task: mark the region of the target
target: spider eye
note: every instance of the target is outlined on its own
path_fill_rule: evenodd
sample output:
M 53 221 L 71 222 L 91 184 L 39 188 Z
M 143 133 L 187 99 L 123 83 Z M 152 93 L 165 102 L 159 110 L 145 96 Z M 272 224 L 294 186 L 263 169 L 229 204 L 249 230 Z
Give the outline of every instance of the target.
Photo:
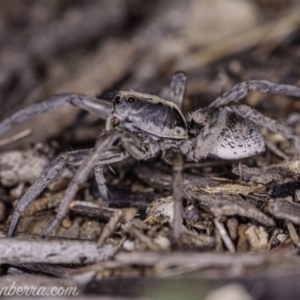
M 121 100 L 120 96 L 118 96 L 116 97 L 114 102 L 116 103 L 114 104 L 120 104 Z
M 134 97 L 130 97 L 126 100 L 130 103 L 134 103 L 135 102 L 135 98 Z

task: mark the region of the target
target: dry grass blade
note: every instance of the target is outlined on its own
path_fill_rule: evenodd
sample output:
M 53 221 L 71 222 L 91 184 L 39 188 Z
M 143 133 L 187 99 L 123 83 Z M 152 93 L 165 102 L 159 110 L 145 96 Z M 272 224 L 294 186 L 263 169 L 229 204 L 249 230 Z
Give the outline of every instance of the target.
M 26 137 L 28 137 L 32 132 L 32 130 L 31 129 L 27 129 L 23 131 L 14 135 L 14 136 L 1 140 L 0 141 L 0 147 L 3 146 L 11 144 L 17 141 L 19 141 Z
M 234 245 L 227 232 L 224 225 L 218 220 L 215 217 L 214 222 L 215 226 L 217 230 L 218 230 L 221 237 L 223 241 L 230 253 L 235 253 L 235 249 Z
M 291 222 L 286 222 L 290 237 L 294 244 L 299 248 L 300 246 L 300 239 L 294 226 Z
M 110 219 L 104 228 L 97 242 L 98 246 L 102 246 L 105 241 L 109 236 L 109 235 L 113 233 L 120 220 L 122 217 L 122 211 L 120 210 L 115 210 L 112 215 Z

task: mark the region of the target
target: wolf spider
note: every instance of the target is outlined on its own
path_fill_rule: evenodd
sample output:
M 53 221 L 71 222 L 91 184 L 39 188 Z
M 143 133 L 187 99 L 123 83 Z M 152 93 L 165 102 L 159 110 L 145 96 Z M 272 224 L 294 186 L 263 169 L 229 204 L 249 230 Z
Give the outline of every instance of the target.
M 105 183 L 102 170 L 103 166 L 116 162 L 121 161 L 130 156 L 140 160 L 149 159 L 161 153 L 163 158 L 169 162 L 170 155 L 179 149 L 186 160 L 199 161 L 209 156 L 224 159 L 239 159 L 251 156 L 264 151 L 265 145 L 261 131 L 257 125 L 262 126 L 287 138 L 293 140 L 296 149 L 300 154 L 300 140 L 298 136 L 294 135 L 291 129 L 245 105 L 238 105 L 237 102 L 243 98 L 251 91 L 300 97 L 300 87 L 289 85 L 272 83 L 264 80 L 251 80 L 240 83 L 219 97 L 207 107 L 192 112 L 185 118 L 181 111 L 182 104 L 186 83 L 186 75 L 182 72 L 176 72 L 173 76 L 170 86 L 164 90 L 164 98 L 148 94 L 131 91 L 119 91 L 111 102 L 79 94 L 64 94 L 56 95 L 45 101 L 20 110 L 3 120 L 0 124 L 0 135 L 9 130 L 13 124 L 21 122 L 40 114 L 57 108 L 67 102 L 79 107 L 101 118 L 106 118 L 106 131 L 97 141 L 93 149 L 73 151 L 60 155 L 45 168 L 42 173 L 17 203 L 6 235 L 10 237 L 15 233 L 21 215 L 30 203 L 35 200 L 62 168 L 67 165 L 80 167 L 69 184 L 55 218 L 44 233 L 44 237 L 50 236 L 52 230 L 58 226 L 67 213 L 69 205 L 82 183 L 86 181 L 89 174 L 93 168 L 100 193 L 104 199 L 109 200 L 109 196 Z

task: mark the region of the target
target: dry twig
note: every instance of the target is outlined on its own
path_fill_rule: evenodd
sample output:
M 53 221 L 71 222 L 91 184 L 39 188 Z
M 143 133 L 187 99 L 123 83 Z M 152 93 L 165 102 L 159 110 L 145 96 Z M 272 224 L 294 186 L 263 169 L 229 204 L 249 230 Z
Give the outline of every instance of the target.
M 108 259 L 114 255 L 115 251 L 114 247 L 111 245 L 107 245 L 99 248 L 96 243 L 85 241 L 61 240 L 24 240 L 16 238 L 1 238 L 0 251 L 1 254 L 0 263 L 14 264 L 23 263 L 38 263 L 61 264 L 82 264 L 93 263 Z

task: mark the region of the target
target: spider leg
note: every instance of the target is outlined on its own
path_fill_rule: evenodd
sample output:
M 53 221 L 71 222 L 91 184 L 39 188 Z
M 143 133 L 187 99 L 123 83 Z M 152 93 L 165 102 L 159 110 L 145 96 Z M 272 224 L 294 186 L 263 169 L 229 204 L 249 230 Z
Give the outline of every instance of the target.
M 111 200 L 110 199 L 105 179 L 103 175 L 103 166 L 109 164 L 124 160 L 126 158 L 130 155 L 124 151 L 123 151 L 118 147 L 113 147 L 104 153 L 106 157 L 101 157 L 101 158 L 100 162 L 96 165 L 94 169 L 96 182 L 97 182 L 98 189 L 101 196 L 105 201 L 109 202 Z
M 243 98 L 251 91 L 256 91 L 264 93 L 273 94 L 283 95 L 287 96 L 300 97 L 300 87 L 292 85 L 272 83 L 268 81 L 264 80 L 251 80 L 236 84 L 232 89 L 226 92 L 221 96 L 217 98 L 214 102 L 211 103 L 209 107 L 217 107 L 224 106 L 232 102 L 237 102 Z
M 128 131 L 124 129 L 120 128 L 115 129 L 121 134 L 120 138 L 122 147 L 126 150 L 120 152 L 120 147 L 113 147 L 110 150 L 110 156 L 109 154 L 106 160 L 102 158 L 99 164 L 95 168 L 95 176 L 100 194 L 102 198 L 109 202 L 109 195 L 107 187 L 105 183 L 105 179 L 103 175 L 103 165 L 112 163 L 123 160 L 130 155 L 138 160 L 147 159 L 156 155 L 160 150 L 159 145 L 153 141 L 150 143 L 144 143 L 136 136 L 132 134 Z
M 44 232 L 43 237 L 48 237 L 51 233 L 60 223 L 65 216 L 68 210 L 69 205 L 72 200 L 76 194 L 79 188 L 80 184 L 86 181 L 87 178 L 92 169 L 96 166 L 98 161 L 101 160 L 101 156 L 105 151 L 109 149 L 114 142 L 119 138 L 120 134 L 114 131 L 112 132 L 110 131 L 101 136 L 96 143 L 95 147 L 88 157 L 84 160 L 74 177 L 70 183 L 60 204 L 57 214 L 55 218 Z
M 295 146 L 299 154 L 300 154 L 300 137 L 294 134 L 292 129 L 289 127 L 281 124 L 275 120 L 272 119 L 247 106 L 245 105 L 240 105 L 236 106 L 227 106 L 225 110 L 232 111 L 246 119 L 248 119 L 255 123 L 272 131 L 281 135 L 287 139 L 293 140 Z
M 42 173 L 32 186 L 30 187 L 18 202 L 14 210 L 12 217 L 7 234 L 7 238 L 13 236 L 19 222 L 21 215 L 32 201 L 34 201 L 50 182 L 59 172 L 63 168 L 67 165 L 71 165 L 74 166 L 81 162 L 88 154 L 90 150 L 77 150 L 79 151 L 74 151 L 60 155 L 44 169 Z
M 185 157 L 189 159 L 194 161 L 198 161 L 202 159 L 207 157 L 211 152 L 217 142 L 220 135 L 225 125 L 228 114 L 227 110 L 219 110 L 213 115 L 211 115 L 207 122 L 198 124 L 201 126 L 201 131 L 197 133 L 197 136 L 193 139 L 189 139 L 184 142 L 181 146 L 181 150 Z M 197 114 L 203 114 L 200 110 L 193 113 L 194 118 L 197 119 Z
M 109 197 L 108 188 L 107 188 L 105 179 L 103 173 L 103 165 L 98 165 L 100 166 L 95 166 L 94 170 L 95 176 L 95 177 L 100 195 L 105 201 L 109 202 Z
M 197 138 L 197 143 L 198 155 L 202 158 L 206 158 L 209 154 L 211 151 L 217 140 L 217 138 L 220 134 L 225 125 L 227 116 L 227 112 L 223 110 L 223 111 L 220 112 L 218 118 L 217 116 L 208 123 L 207 126 L 205 124 L 204 128 Z
M 170 88 L 173 93 L 172 97 L 170 97 L 170 100 L 174 102 L 179 108 L 181 111 L 182 109 L 183 101 L 185 92 L 187 79 L 187 75 L 183 72 L 181 71 L 177 71 L 172 77 L 171 83 L 170 84 Z
M 43 113 L 54 110 L 66 103 L 69 103 L 75 106 L 77 106 L 105 120 L 112 110 L 112 104 L 104 100 L 99 99 L 81 94 L 59 94 L 53 96 L 47 100 L 40 103 L 34 104 L 18 111 L 14 113 L 10 116 L 3 120 L 0 124 L 0 136 L 6 132 L 15 124 L 23 122 Z
M 187 79 L 187 75 L 183 72 L 182 71 L 178 71 L 173 74 L 169 87 L 166 88 L 162 90 L 161 97 L 165 99 L 167 99 L 175 103 L 181 111 L 185 92 Z
M 173 173 L 172 188 L 172 192 L 174 204 L 174 218 L 172 226 L 172 230 L 173 246 L 176 248 L 180 247 L 181 239 L 181 231 L 183 221 L 182 214 L 182 208 L 183 186 L 183 178 L 182 174 L 183 166 L 183 160 L 182 153 L 177 149 L 172 148 L 173 156 L 173 160 L 172 169 Z
M 174 204 L 174 220 L 172 225 L 173 227 L 172 231 L 173 245 L 176 248 L 180 247 L 181 239 L 181 229 L 183 220 L 182 217 L 182 201 L 183 177 L 182 173 L 183 167 L 183 160 L 182 153 L 177 149 L 172 149 L 173 154 L 172 167 L 173 177 L 172 192 Z M 186 89 L 187 75 L 181 71 L 177 71 L 172 77 L 169 89 L 169 96 L 168 98 L 178 106 L 180 110 L 182 110 L 185 91 Z
M 117 128 L 118 132 L 122 133 L 121 134 L 120 139 L 121 139 L 121 143 L 122 145 L 129 154 L 138 160 L 145 160 L 149 158 L 153 157 L 158 154 L 161 149 L 159 144 L 156 142 L 152 140 L 149 142 L 144 142 L 137 136 L 131 133 L 127 130 L 122 128 Z

